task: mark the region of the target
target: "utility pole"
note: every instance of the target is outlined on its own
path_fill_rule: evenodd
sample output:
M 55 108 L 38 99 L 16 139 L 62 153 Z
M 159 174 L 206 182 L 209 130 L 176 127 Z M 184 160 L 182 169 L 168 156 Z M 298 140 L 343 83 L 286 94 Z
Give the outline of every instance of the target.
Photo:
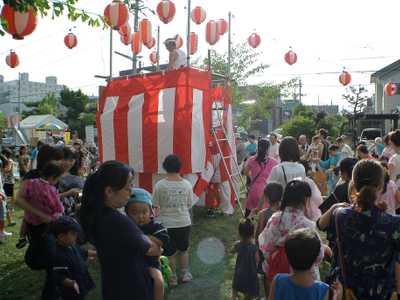
M 21 98 L 21 73 L 18 73 L 18 110 L 19 114 L 18 119 L 18 127 L 20 130 L 20 123 L 22 119 L 22 115 Z
M 139 22 L 139 4 L 140 0 L 135 0 L 134 19 L 134 32 L 138 32 Z M 136 74 L 137 72 L 137 56 L 133 51 L 133 64 L 132 71 L 133 69 L 133 74 Z
M 301 106 L 302 103 L 302 81 L 300 77 L 299 82 L 299 100 Z
M 160 27 L 158 24 L 157 31 L 157 71 L 160 71 L 159 62 L 160 56 L 159 52 L 160 54 Z
M 110 26 L 110 61 L 109 80 L 113 79 L 112 78 L 113 62 L 113 30 Z
M 230 81 L 231 75 L 231 50 L 232 46 L 231 37 L 232 32 L 231 27 L 232 21 L 232 14 L 233 13 L 229 12 L 228 17 L 228 78 Z

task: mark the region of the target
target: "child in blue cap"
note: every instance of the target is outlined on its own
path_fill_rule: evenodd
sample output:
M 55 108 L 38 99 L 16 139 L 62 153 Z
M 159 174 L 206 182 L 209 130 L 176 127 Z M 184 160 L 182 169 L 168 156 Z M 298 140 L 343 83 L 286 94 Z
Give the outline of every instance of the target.
M 164 249 L 164 254 L 168 256 L 169 254 L 169 236 L 166 228 L 159 223 L 155 222 L 153 218 L 152 207 L 152 195 L 144 189 L 138 188 L 133 188 L 131 196 L 125 208 L 126 214 L 135 221 L 144 234 L 148 236 L 152 241 Z M 149 268 L 150 274 L 154 281 L 154 292 L 155 300 L 160 300 L 164 299 L 164 283 L 162 274 L 160 270 L 160 264 L 159 257 L 152 257 L 146 256 L 145 260 Z

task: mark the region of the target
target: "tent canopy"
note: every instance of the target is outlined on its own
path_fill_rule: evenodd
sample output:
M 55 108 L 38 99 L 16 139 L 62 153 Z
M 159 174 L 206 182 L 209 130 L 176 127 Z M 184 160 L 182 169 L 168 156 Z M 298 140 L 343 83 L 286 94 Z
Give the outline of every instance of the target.
M 34 115 L 28 117 L 21 121 L 20 126 L 23 129 L 40 129 L 61 131 L 67 129 L 68 129 L 68 125 L 63 122 L 55 117 L 51 115 Z

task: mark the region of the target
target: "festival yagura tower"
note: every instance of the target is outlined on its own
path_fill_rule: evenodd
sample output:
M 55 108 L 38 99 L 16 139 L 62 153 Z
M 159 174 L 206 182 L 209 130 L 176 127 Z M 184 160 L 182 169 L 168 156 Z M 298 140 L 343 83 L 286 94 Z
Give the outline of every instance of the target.
M 224 87 L 219 86 L 213 87 L 210 72 L 191 68 L 182 68 L 176 71 L 154 73 L 111 80 L 101 93 L 97 118 L 99 134 L 100 161 L 117 160 L 123 162 L 131 166 L 135 172 L 135 185 L 146 189 L 151 192 L 154 185 L 165 173 L 162 167 L 162 163 L 168 154 L 177 154 L 182 160 L 182 175 L 192 183 L 196 196 L 204 200 L 204 195 L 207 190 L 209 182 L 218 182 L 219 186 L 220 206 L 223 211 L 229 214 L 233 213 L 234 195 L 227 170 L 223 167 L 222 156 L 229 156 L 231 152 L 236 155 L 232 118 L 231 95 L 229 85 Z M 220 143 L 223 153 L 216 152 L 216 142 L 211 133 L 211 127 L 223 125 L 227 134 L 227 140 Z M 233 162 L 226 161 L 229 169 Z M 214 109 L 219 106 L 220 111 Z

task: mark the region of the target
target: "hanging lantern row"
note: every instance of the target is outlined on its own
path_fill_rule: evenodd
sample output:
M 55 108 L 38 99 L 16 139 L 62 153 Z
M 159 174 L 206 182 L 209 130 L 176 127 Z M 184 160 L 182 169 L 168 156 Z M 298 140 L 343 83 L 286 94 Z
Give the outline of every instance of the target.
M 153 65 L 157 64 L 158 60 L 158 57 L 157 52 L 154 51 L 150 53 L 149 58 L 151 62 Z
M 343 71 L 339 77 L 339 81 L 343 86 L 347 86 L 351 81 L 352 79 L 350 73 L 344 70 Z
M 140 32 L 134 32 L 132 38 L 132 52 L 137 55 L 138 54 L 141 52 L 142 48 L 142 41 Z
M 180 49 L 183 45 L 183 40 L 181 36 L 177 35 L 176 38 L 176 44 L 175 44 L 177 49 Z
M 132 34 L 129 34 L 125 35 L 120 35 L 121 42 L 125 45 L 127 46 L 131 44 L 132 42 Z
M 113 2 L 106 6 L 105 10 L 104 11 L 104 17 L 105 21 L 111 28 L 115 30 L 119 30 L 119 28 L 128 22 L 129 18 L 129 11 L 127 5 L 118 0 L 114 0 Z
M 72 49 L 77 46 L 78 42 L 76 35 L 71 32 L 67 34 L 64 39 L 64 44 L 70 49 Z
M 156 39 L 153 37 L 150 43 L 145 44 L 145 45 L 148 49 L 152 49 L 156 44 Z
M 152 42 L 153 37 L 152 34 L 152 26 L 151 22 L 147 19 L 142 19 L 139 25 L 142 42 L 144 45 L 151 44 Z
M 198 48 L 198 37 L 196 33 L 195 32 L 191 32 L 190 35 L 190 55 L 193 55 L 197 52 Z
M 25 12 L 21 12 L 17 11 L 9 5 L 5 4 L 2 9 L 1 14 L 1 18 L 6 22 L 2 23 L 3 29 L 8 33 L 13 36 L 14 39 L 21 40 L 26 36 L 32 33 L 35 29 L 37 25 L 37 18 L 36 13 L 33 9 L 29 9 Z
M 399 92 L 398 88 L 398 84 L 396 84 L 391 81 L 389 81 L 384 87 L 384 89 L 385 93 L 389 96 L 393 96 L 397 94 Z
M 249 36 L 248 41 L 249 44 L 252 48 L 256 48 L 260 45 L 261 41 L 261 37 L 256 33 L 254 33 Z
M 296 63 L 297 61 L 297 55 L 290 47 L 290 50 L 285 54 L 284 59 L 287 64 L 292 65 Z
M 14 68 L 18 66 L 19 64 L 19 58 L 17 54 L 12 50 L 11 50 L 9 55 L 7 55 L 6 59 L 6 63 L 9 67 Z
M 175 4 L 172 2 L 168 0 L 164 0 L 160 2 L 157 7 L 157 13 L 160 19 L 163 23 L 167 24 L 172 21 L 175 15 L 176 11 Z
M 121 36 L 126 35 L 131 35 L 131 28 L 129 24 L 130 23 L 126 23 L 122 25 L 119 29 L 119 31 L 118 31 Z
M 206 17 L 206 12 L 202 7 L 198 6 L 194 8 L 191 13 L 191 17 L 192 21 L 198 25 L 199 25 L 205 21 Z

